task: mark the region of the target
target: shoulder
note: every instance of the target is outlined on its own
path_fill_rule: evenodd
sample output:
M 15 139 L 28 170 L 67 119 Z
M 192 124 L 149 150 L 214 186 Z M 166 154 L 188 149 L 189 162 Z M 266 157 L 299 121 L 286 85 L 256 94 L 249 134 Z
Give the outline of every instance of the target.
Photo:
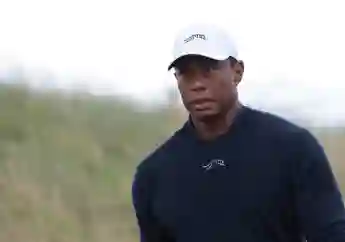
M 173 133 L 169 138 L 162 143 L 156 148 L 147 155 L 144 159 L 140 161 L 136 168 L 136 171 L 137 175 L 145 174 L 146 175 L 155 173 L 161 167 L 168 162 L 173 154 L 180 148 L 185 136 L 184 131 L 184 127 L 183 127 Z
M 254 121 L 256 125 L 254 126 L 258 129 L 269 134 L 277 136 L 277 135 L 287 137 L 287 136 L 302 137 L 310 136 L 312 134 L 306 128 L 283 117 L 270 112 L 260 110 L 251 108 L 249 108 L 250 115 L 250 119 Z
M 255 121 L 256 132 L 261 136 L 269 137 L 279 145 L 279 144 L 283 145 L 284 149 L 294 151 L 313 147 L 314 148 L 321 148 L 321 147 L 317 139 L 307 128 L 286 119 L 278 115 L 268 112 L 255 109 L 250 109 L 251 120 Z
M 285 158 L 290 160 L 294 163 L 300 164 L 301 161 L 311 163 L 312 162 L 327 161 L 327 157 L 324 148 L 315 135 L 309 130 L 307 128 L 292 122 L 280 116 L 267 112 L 256 110 L 252 110 L 252 115 L 258 124 L 257 127 L 261 136 L 269 137 L 273 147 L 282 154 Z

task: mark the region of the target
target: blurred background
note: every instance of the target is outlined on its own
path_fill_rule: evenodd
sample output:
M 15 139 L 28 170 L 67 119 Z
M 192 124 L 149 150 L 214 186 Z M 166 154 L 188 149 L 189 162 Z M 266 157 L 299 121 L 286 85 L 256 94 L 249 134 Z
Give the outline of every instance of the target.
M 172 2 L 153 0 L 130 0 L 121 2 L 101 0 L 0 0 L 0 242 L 131 242 L 138 241 L 138 231 L 131 203 L 130 189 L 134 170 L 138 163 L 182 125 L 186 118 L 172 73 L 167 72 L 173 39 L 177 30 L 188 24 L 198 22 L 214 23 L 226 29 L 235 39 L 246 67 L 243 82 L 240 86 L 240 98 L 244 104 L 280 115 L 311 130 L 324 146 L 343 192 L 345 192 L 345 167 L 344 163 L 345 135 L 345 74 L 343 70 L 345 51 L 343 29 L 345 19 L 341 1 L 274 0 L 216 0 L 204 2 L 193 0 L 176 0 Z

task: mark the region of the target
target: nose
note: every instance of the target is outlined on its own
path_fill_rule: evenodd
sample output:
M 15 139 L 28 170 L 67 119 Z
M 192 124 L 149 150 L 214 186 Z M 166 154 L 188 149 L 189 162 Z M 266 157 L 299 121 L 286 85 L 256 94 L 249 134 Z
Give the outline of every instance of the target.
M 206 90 L 205 80 L 201 77 L 196 77 L 192 79 L 190 85 L 190 90 L 193 91 L 197 91 L 195 92 L 202 91 Z

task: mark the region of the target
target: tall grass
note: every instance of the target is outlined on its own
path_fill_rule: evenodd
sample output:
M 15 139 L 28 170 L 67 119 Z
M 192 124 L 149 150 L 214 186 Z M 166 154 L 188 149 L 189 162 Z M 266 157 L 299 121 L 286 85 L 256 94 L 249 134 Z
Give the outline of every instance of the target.
M 176 128 L 169 111 L 163 108 L 142 111 L 138 106 L 128 104 L 123 100 L 113 100 L 109 98 L 95 98 L 89 95 L 67 96 L 57 93 L 32 93 L 28 89 L 2 86 L 0 90 L 0 229 L 0 241 L 31 241 L 35 242 L 42 241 L 98 241 L 132 241 L 136 236 L 130 202 L 130 186 L 134 168 L 143 156 L 166 138 Z

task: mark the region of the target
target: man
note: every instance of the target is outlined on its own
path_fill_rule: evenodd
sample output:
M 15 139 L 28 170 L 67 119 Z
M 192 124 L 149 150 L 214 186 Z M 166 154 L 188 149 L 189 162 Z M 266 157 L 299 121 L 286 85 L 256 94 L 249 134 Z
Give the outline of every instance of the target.
M 189 113 L 189 119 L 175 134 L 146 158 L 137 168 L 133 184 L 133 202 L 138 222 L 142 242 L 299 242 L 305 239 L 314 242 L 345 242 L 345 212 L 341 194 L 323 149 L 314 137 L 305 129 L 272 114 L 266 113 L 241 105 L 238 97 L 237 88 L 241 78 L 244 65 L 237 61 L 237 52 L 234 42 L 220 29 L 214 26 L 202 25 L 192 25 L 182 30 L 177 36 L 174 47 L 174 58 L 168 69 L 174 68 L 179 90 L 184 104 Z

